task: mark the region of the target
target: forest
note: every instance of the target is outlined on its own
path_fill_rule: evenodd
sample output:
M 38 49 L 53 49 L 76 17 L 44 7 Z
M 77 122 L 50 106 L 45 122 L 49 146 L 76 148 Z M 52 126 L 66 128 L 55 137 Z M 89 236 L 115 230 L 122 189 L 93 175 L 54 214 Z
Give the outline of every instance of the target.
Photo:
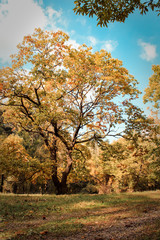
M 93 52 L 91 47 L 82 44 L 77 50 L 68 44 L 69 36 L 61 31 L 54 32 L 42 30 L 38 27 L 32 35 L 25 36 L 21 44 L 17 46 L 18 52 L 12 56 L 12 66 L 1 68 L 0 73 L 0 137 L 1 141 L 0 150 L 0 174 L 1 178 L 0 187 L 0 192 L 25 193 L 53 193 L 57 194 L 72 193 L 103 193 L 154 190 L 160 188 L 160 123 L 158 118 L 160 103 L 160 65 L 152 65 L 153 74 L 150 78 L 148 86 L 143 97 L 144 103 L 151 102 L 152 106 L 149 117 L 136 105 L 136 101 L 141 93 L 138 89 L 138 82 L 123 66 L 122 61 L 112 58 L 111 54 L 104 50 Z

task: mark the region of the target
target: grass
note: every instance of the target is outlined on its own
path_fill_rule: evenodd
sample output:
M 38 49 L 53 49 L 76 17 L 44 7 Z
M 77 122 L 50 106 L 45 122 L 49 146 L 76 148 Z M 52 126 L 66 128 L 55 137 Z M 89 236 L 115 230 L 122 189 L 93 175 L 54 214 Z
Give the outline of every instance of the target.
M 149 212 L 160 210 L 160 191 L 156 191 L 152 192 L 130 193 L 103 195 L 89 195 L 85 194 L 54 196 L 56 195 L 24 195 L 2 194 L 0 196 L 0 239 L 6 240 L 7 239 L 52 239 L 50 236 L 57 238 L 61 236 L 68 236 L 75 232 L 80 232 L 87 231 L 88 227 L 103 229 L 107 226 L 110 226 L 114 224 L 118 224 L 122 221 L 126 221 L 126 219 L 136 218 L 137 219 L 142 217 Z M 142 231 L 142 235 L 140 239 L 148 240 L 151 239 L 156 240 L 160 239 L 160 218 L 153 219 L 153 221 L 145 224 Z

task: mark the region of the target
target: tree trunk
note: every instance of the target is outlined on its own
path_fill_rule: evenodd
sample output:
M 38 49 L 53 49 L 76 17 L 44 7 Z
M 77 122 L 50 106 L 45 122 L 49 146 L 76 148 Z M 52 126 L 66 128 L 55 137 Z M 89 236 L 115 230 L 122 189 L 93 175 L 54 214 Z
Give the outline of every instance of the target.
M 57 195 L 66 194 L 68 192 L 67 183 L 67 178 L 68 174 L 65 178 L 62 177 L 61 183 L 59 180 L 57 176 L 53 175 L 52 176 L 52 180 L 56 189 L 56 193 Z M 65 171 L 64 173 L 63 171 L 63 176 L 66 175 Z
M 72 168 L 72 160 L 71 151 L 68 152 L 67 161 L 67 165 L 65 170 L 62 175 L 61 186 L 62 195 L 64 193 L 67 193 L 68 190 L 67 185 L 67 178 Z
M 57 166 L 53 166 L 53 169 L 52 180 L 56 189 L 56 193 L 57 195 L 66 194 L 68 192 L 67 183 L 67 178 L 71 170 L 72 166 L 72 160 L 71 151 L 68 152 L 67 161 L 67 165 L 65 170 L 62 174 L 62 178 L 60 182 L 57 175 Z
M 68 149 L 66 145 L 67 151 L 67 165 L 65 170 L 62 174 L 62 178 L 61 181 L 59 180 L 58 175 L 58 169 L 57 163 L 58 165 L 57 158 L 57 140 L 55 137 L 53 140 L 52 147 L 49 147 L 50 152 L 52 161 L 53 161 L 52 170 L 52 180 L 56 189 L 56 194 L 63 194 L 67 193 L 67 178 L 71 170 L 72 166 L 72 157 L 71 152 L 72 154 L 72 149 Z M 57 135 L 57 124 L 55 123 L 53 123 L 54 128 L 55 132 L 56 137 Z M 48 146 L 48 143 L 47 144 Z
M 56 144 L 57 146 L 57 142 L 58 141 L 54 140 L 52 149 L 50 149 L 52 162 L 53 162 L 52 169 L 52 180 L 56 189 L 56 194 L 61 194 L 59 193 L 60 191 L 60 187 L 61 189 L 60 184 L 61 186 L 59 179 L 58 180 L 57 165 L 57 148 Z
M 106 174 L 105 175 L 103 180 L 99 185 L 99 194 L 104 194 L 113 192 L 112 191 L 112 184 L 114 180 L 115 176 L 114 175 Z
M 3 173 L 1 176 L 1 178 L 0 191 L 2 194 L 4 185 L 4 180 L 5 178 Z

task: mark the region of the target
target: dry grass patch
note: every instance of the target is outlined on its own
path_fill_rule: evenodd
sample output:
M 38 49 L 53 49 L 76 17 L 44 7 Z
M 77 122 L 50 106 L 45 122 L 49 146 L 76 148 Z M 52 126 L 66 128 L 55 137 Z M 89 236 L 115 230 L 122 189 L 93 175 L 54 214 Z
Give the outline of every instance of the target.
M 83 202 L 75 203 L 72 208 L 73 209 L 82 209 L 80 208 L 85 209 L 87 208 L 88 210 L 88 208 L 97 207 L 97 203 L 94 201 L 81 201 Z

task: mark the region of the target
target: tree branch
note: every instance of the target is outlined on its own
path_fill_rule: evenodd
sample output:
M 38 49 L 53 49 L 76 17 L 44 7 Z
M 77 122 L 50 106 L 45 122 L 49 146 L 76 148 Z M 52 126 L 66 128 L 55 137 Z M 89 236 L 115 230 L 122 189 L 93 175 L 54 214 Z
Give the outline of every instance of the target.
M 34 121 L 34 120 L 31 115 L 28 111 L 29 110 L 25 107 L 22 97 L 21 99 L 21 104 L 23 105 L 20 105 L 24 108 L 23 109 L 22 108 L 21 110 L 23 114 L 24 113 L 27 117 L 28 115 L 28 119 L 29 117 L 32 121 L 33 123 Z M 26 111 L 23 111 L 23 110 L 24 109 Z

